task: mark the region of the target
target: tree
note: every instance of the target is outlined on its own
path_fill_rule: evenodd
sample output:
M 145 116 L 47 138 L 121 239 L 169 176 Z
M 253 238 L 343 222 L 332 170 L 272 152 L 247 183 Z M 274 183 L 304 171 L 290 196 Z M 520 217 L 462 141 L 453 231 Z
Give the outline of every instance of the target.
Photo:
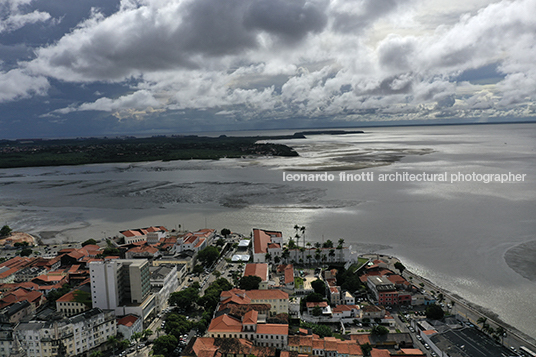
M 367 341 L 367 343 L 360 345 L 362 351 L 365 357 L 366 356 L 370 356 L 370 352 L 372 351 L 373 347 Z
M 344 245 L 345 241 L 345 240 L 341 238 L 340 240 L 339 238 L 337 249 L 342 249 Z
M 94 239 L 89 239 L 85 241 L 80 245 L 83 247 L 87 245 L 97 245 L 97 241 Z
M 325 248 L 333 248 L 333 242 L 331 240 L 327 240 L 327 241 L 323 243 L 322 247 Z
M 12 230 L 8 225 L 4 225 L 0 230 L 0 237 L 5 237 L 10 235 L 12 231 Z
M 31 248 L 25 248 L 23 249 L 19 252 L 19 255 L 22 257 L 26 256 L 30 256 L 32 253 L 33 252 Z
M 120 254 L 119 249 L 118 249 L 114 247 L 108 247 L 104 249 L 102 254 L 104 257 L 109 256 L 119 256 Z
M 296 244 L 294 240 L 291 237 L 288 242 L 288 247 L 289 249 L 293 249 L 296 248 Z
M 311 293 L 307 295 L 305 299 L 305 302 L 320 302 L 324 301 L 324 296 L 320 294 L 316 293 Z
M 46 297 L 48 302 L 52 304 L 55 306 L 55 301 L 62 296 L 66 294 L 71 290 L 71 286 L 69 284 L 65 284 L 59 289 L 58 289 L 50 291 Z
M 223 247 L 225 244 L 225 240 L 221 238 L 217 240 L 216 239 L 215 245 L 219 247 Z
M 371 334 L 377 336 L 383 336 L 389 333 L 389 329 L 384 326 L 378 325 L 377 325 L 373 327 L 371 331 Z
M 312 315 L 315 316 L 320 316 L 322 313 L 322 308 L 318 306 L 315 306 L 312 311 Z
M 398 262 L 398 261 L 394 263 L 394 267 L 400 272 L 401 275 L 405 269 L 406 269 L 404 265 L 400 262 Z
M 442 308 L 438 305 L 434 304 L 430 305 L 426 308 L 426 317 L 430 319 L 437 320 L 439 320 L 443 318 L 444 314 L 444 312 Z
M 102 357 L 103 355 L 104 354 L 100 351 L 95 351 L 91 353 L 90 356 L 91 357 Z
M 229 229 L 225 228 L 224 227 L 221 231 L 221 235 L 227 238 L 231 233 L 231 231 Z
M 266 253 L 265 256 L 265 260 L 268 262 L 270 262 L 272 257 L 270 253 Z
M 495 331 L 498 337 L 500 337 L 501 341 L 501 344 L 503 344 L 503 339 L 506 335 L 506 331 L 507 332 L 505 328 L 501 326 L 498 326 Z
M 108 337 L 107 342 L 110 346 L 111 345 L 113 351 L 113 355 L 115 355 L 115 353 L 117 346 L 119 342 L 118 338 L 115 336 L 113 335 Z
M 307 227 L 303 226 L 299 228 L 301 229 L 300 230 L 302 234 L 302 245 L 305 246 L 305 234 L 306 228 Z
M 144 339 L 148 339 L 149 337 L 153 335 L 153 331 L 149 329 L 146 329 L 142 331 L 143 337 Z
M 477 320 L 477 324 L 482 324 L 482 328 L 484 328 L 484 325 L 486 325 L 487 318 L 485 317 L 479 317 Z
M 260 277 L 251 275 L 252 276 L 243 276 L 239 281 L 239 285 L 240 289 L 247 290 L 255 290 L 259 289 L 259 286 L 262 280 Z
M 281 259 L 280 257 L 276 255 L 274 258 L 274 260 L 275 264 L 279 264 L 281 260 Z
M 158 338 L 154 341 L 152 350 L 154 355 L 172 356 L 174 350 L 178 344 L 178 341 L 176 337 L 172 335 L 166 335 Z
M 186 309 L 192 308 L 190 307 L 199 300 L 199 294 L 198 289 L 192 288 L 191 287 L 184 290 L 177 292 L 172 293 L 169 298 L 168 301 L 170 305 L 179 306 Z
M 132 334 L 130 339 L 132 340 L 130 341 L 135 341 L 136 343 L 137 344 L 138 344 L 140 340 L 143 336 L 143 333 L 139 332 L 136 332 Z
M 220 253 L 219 254 L 219 249 L 216 247 L 210 246 L 205 248 L 198 252 L 197 258 L 201 263 L 203 266 L 208 267 L 212 265 L 218 258 Z
M 324 297 L 326 292 L 325 290 L 326 288 L 325 284 L 322 280 L 318 279 L 315 280 L 311 282 L 311 286 L 313 289 L 315 293 L 322 295 L 322 297 Z
M 87 307 L 91 308 L 92 306 L 92 301 L 91 294 L 88 292 L 80 290 L 73 291 L 74 301 L 85 304 Z
M 313 333 L 319 335 L 320 337 L 321 338 L 326 337 L 330 337 L 332 336 L 332 332 L 331 328 L 326 325 L 325 325 L 318 324 L 313 327 Z

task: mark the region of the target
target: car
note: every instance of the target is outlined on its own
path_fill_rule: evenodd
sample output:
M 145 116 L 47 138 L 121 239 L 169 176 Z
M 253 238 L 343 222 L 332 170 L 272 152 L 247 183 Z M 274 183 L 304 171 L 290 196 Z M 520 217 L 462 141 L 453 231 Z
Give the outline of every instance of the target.
M 410 326 L 409 328 L 410 332 L 414 333 L 415 332 L 414 328 Z
M 429 350 L 430 348 L 430 346 L 426 343 L 424 343 L 424 345 L 425 349 Z

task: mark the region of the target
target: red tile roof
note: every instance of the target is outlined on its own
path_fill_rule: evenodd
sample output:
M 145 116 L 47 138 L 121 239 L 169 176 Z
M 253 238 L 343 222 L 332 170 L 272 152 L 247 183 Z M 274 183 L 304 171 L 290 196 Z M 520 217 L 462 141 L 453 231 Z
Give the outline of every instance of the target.
M 323 302 L 307 302 L 306 305 L 307 308 L 313 308 L 317 306 L 322 307 L 327 307 L 328 305 L 326 301 L 321 301 Z
M 285 284 L 289 284 L 293 282 L 294 282 L 294 271 L 292 267 L 292 265 L 290 268 L 285 270 Z
M 281 290 L 277 289 L 270 289 L 268 290 L 252 290 L 246 291 L 246 295 L 252 300 L 268 300 L 279 299 L 288 300 L 289 294 Z
M 129 327 L 131 327 L 139 318 L 133 315 L 128 315 L 124 317 L 116 321 L 118 325 L 123 325 Z
M 244 314 L 242 322 L 244 324 L 256 324 L 257 322 L 258 316 L 258 312 L 254 310 L 251 310 L 247 312 Z
M 194 247 L 194 248 L 198 248 L 199 247 L 205 242 L 206 238 L 199 238 L 199 240 Z
M 267 248 L 269 243 L 271 243 L 271 236 L 282 237 L 282 232 L 269 231 L 258 229 L 253 229 L 254 252 L 255 254 L 263 253 L 267 253 Z
M 257 331 L 256 329 L 257 334 L 263 334 L 282 335 L 288 335 L 288 325 L 284 324 L 258 324 L 257 327 Z
M 74 302 L 75 300 L 75 291 L 72 291 L 62 296 L 55 301 L 59 302 Z
M 208 332 L 213 333 L 222 332 L 226 333 L 231 332 L 242 332 L 242 322 L 225 314 L 217 317 L 212 320 L 208 328 Z
M 244 272 L 244 276 L 256 276 L 262 279 L 260 280 L 262 281 L 267 281 L 268 275 L 268 264 L 264 263 L 249 263 L 251 264 L 246 264 L 246 266 Z
M 354 305 L 337 305 L 336 307 L 331 310 L 335 313 L 336 312 L 351 311 L 355 309 L 357 310 L 361 309 L 358 306 Z
M 370 356 L 373 357 L 390 357 L 390 355 L 389 351 L 385 350 L 375 349 L 373 348 L 370 353 Z

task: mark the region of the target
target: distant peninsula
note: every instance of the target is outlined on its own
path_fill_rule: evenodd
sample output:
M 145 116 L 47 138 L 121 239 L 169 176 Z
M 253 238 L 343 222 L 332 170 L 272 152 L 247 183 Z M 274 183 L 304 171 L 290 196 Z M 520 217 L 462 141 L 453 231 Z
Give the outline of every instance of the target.
M 318 130 L 316 131 L 308 131 L 298 132 L 294 134 L 295 138 L 296 136 L 319 135 L 335 135 L 354 134 L 363 134 L 364 132 L 365 131 L 358 130 L 354 131 L 338 130 Z
M 223 135 L 219 137 L 206 137 L 193 135 L 181 136 L 158 136 L 146 138 L 127 137 L 115 138 L 97 138 L 55 139 L 51 140 L 41 139 L 9 140 L 0 140 L 0 168 L 12 168 L 44 166 L 78 165 L 102 163 L 119 163 L 128 162 L 186 160 L 195 159 L 205 159 L 214 160 L 222 158 L 238 158 L 248 156 L 275 156 L 288 157 L 299 156 L 295 150 L 285 145 L 266 142 L 270 140 L 293 139 L 304 137 L 295 135 L 279 136 L 230 137 Z M 262 140 L 266 143 L 257 143 Z

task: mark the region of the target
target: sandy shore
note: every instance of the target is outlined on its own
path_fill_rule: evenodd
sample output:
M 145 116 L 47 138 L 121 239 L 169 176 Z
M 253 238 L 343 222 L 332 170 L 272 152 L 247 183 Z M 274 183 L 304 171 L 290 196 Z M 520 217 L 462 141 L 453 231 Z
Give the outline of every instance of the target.
M 22 232 L 12 232 L 10 236 L 2 239 L 0 239 L 0 246 L 4 246 L 7 242 L 19 243 L 26 242 L 31 245 L 36 245 L 38 244 L 38 240 L 30 234 Z
M 536 240 L 520 244 L 510 249 L 506 252 L 504 256 L 505 260 L 509 267 L 522 276 L 527 279 L 532 281 L 536 281 L 536 261 L 534 258 L 536 255 Z

